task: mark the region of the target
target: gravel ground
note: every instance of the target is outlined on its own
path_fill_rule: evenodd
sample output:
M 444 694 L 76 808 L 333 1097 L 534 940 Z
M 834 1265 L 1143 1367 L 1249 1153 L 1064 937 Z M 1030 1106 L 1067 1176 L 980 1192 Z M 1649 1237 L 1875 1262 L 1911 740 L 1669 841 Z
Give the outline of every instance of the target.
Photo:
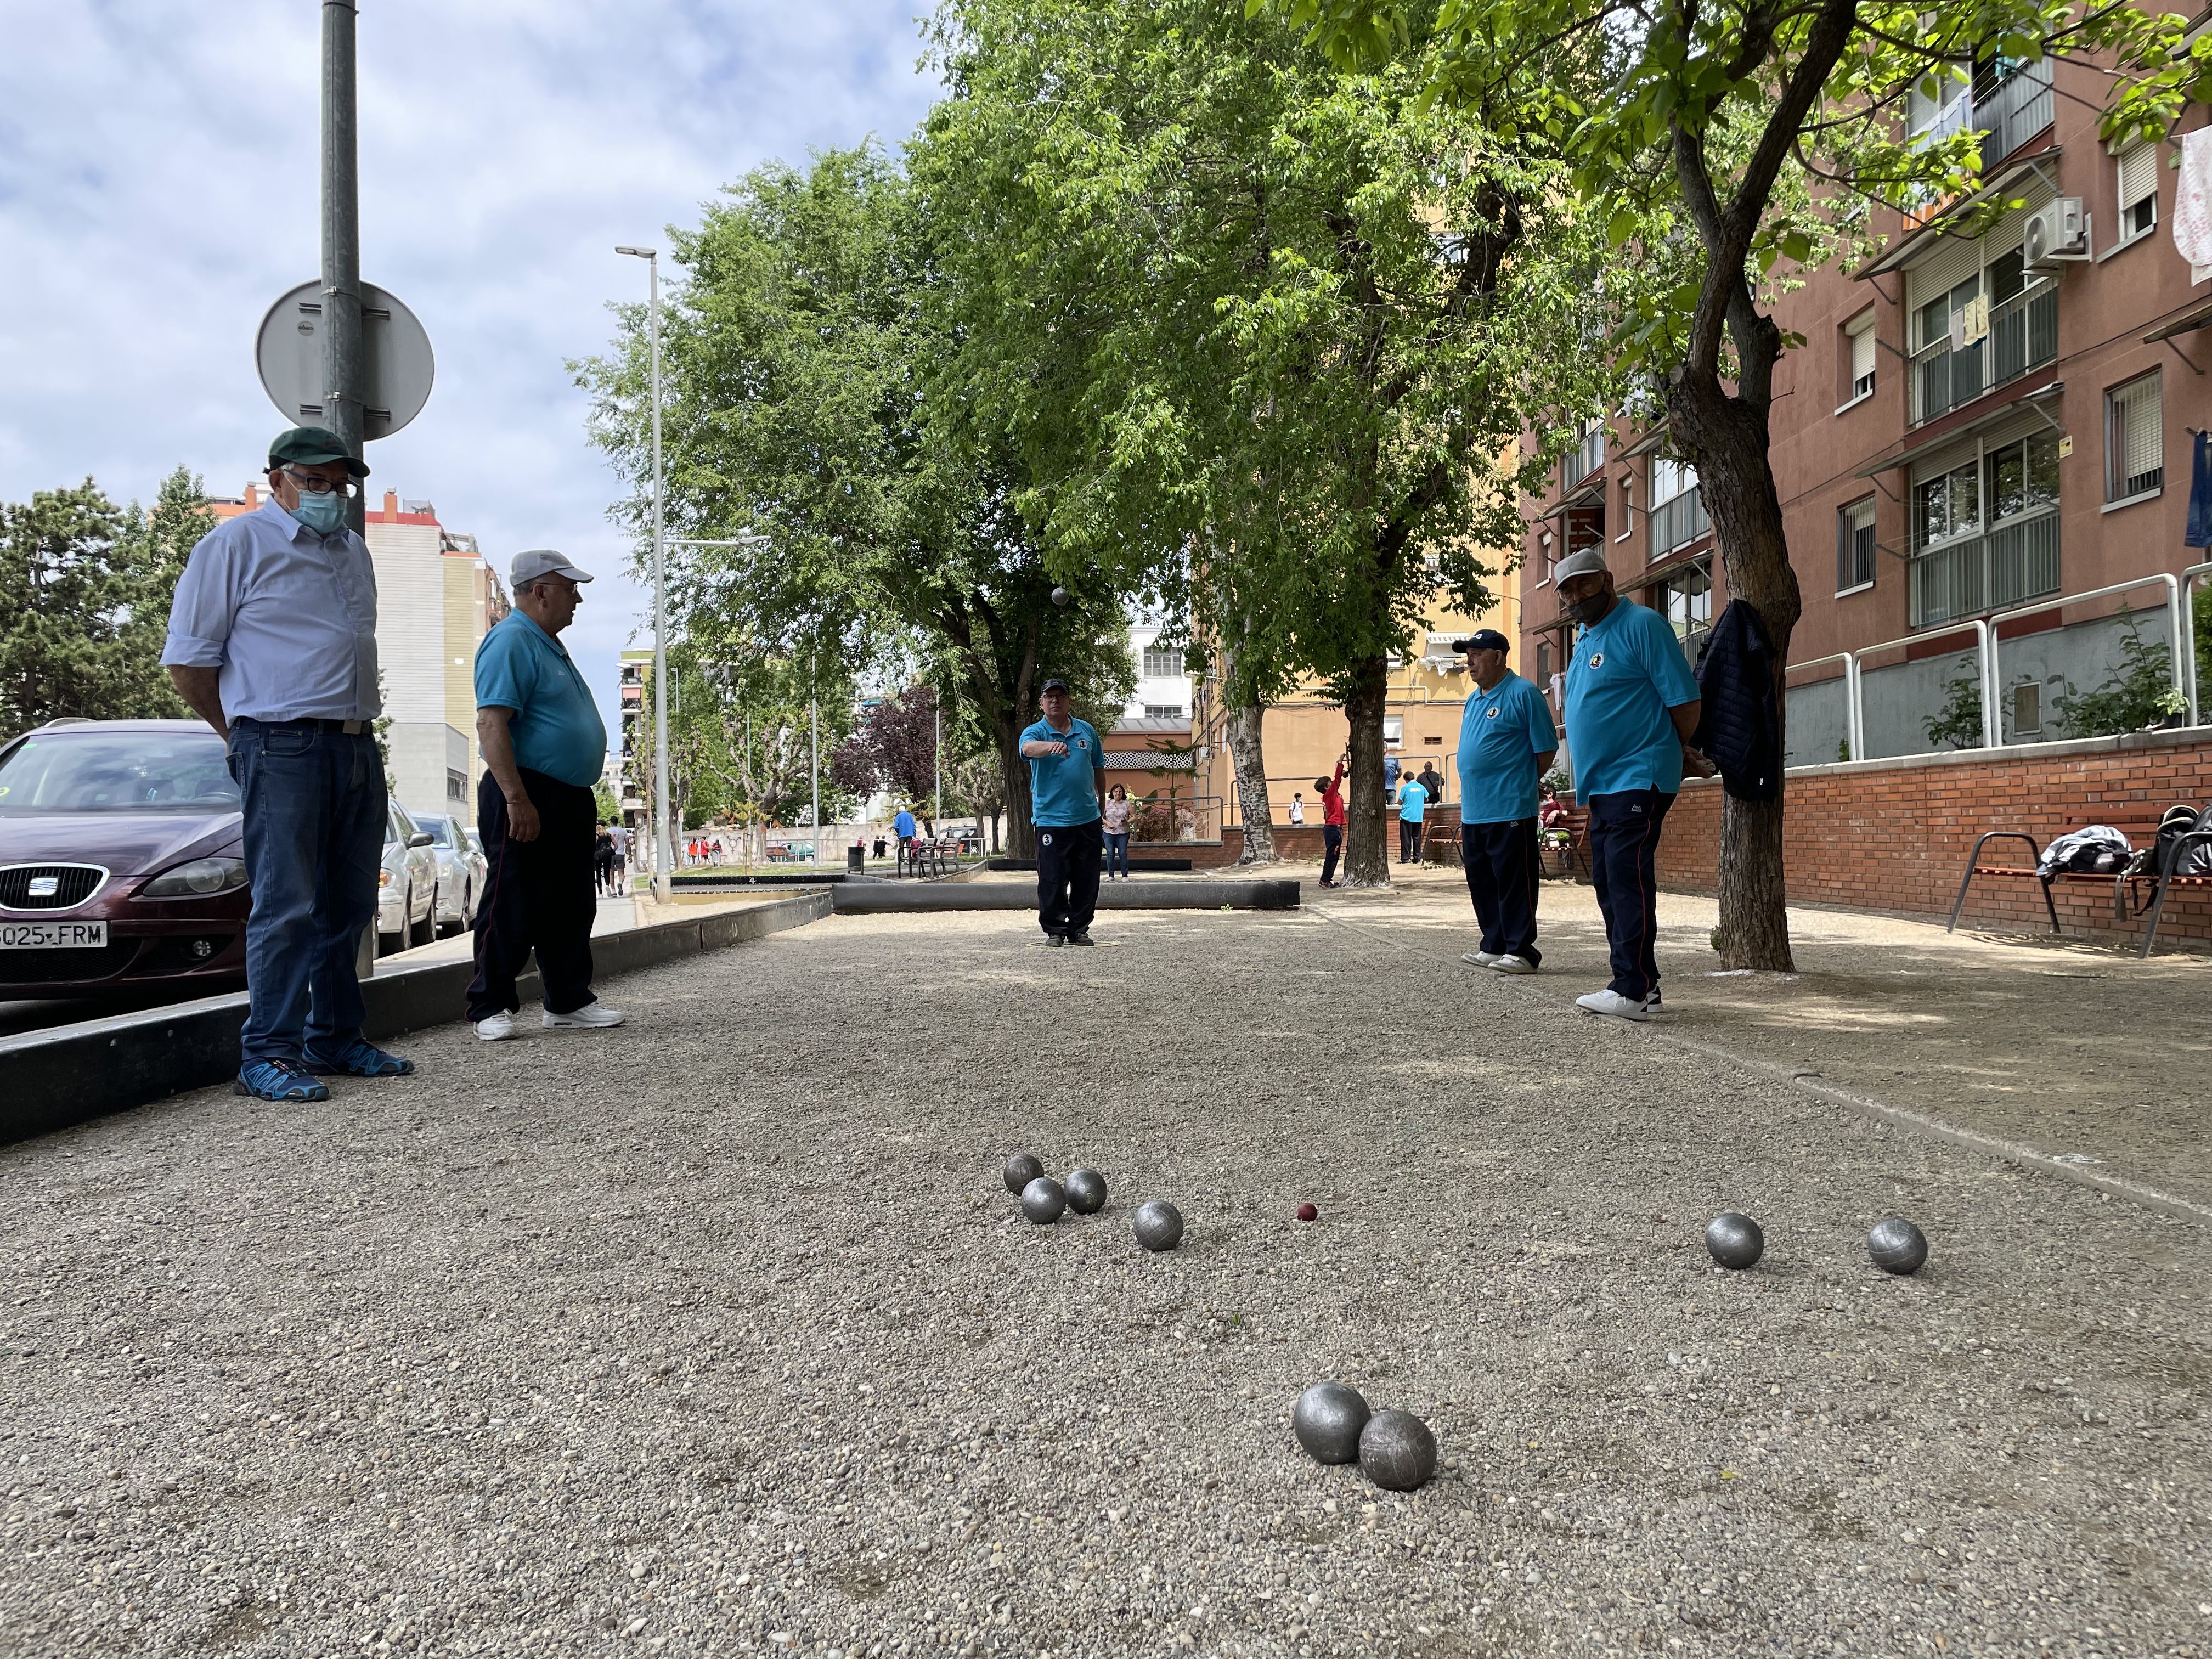
M 449 1027 L 408 1042 L 423 1072 L 285 1112 L 210 1091 L 0 1153 L 0 1654 L 878 1655 L 2203 1654 L 2212 1650 L 2205 1231 L 2041 1175 L 1847 1116 L 1756 1076 L 1562 1008 L 1553 985 L 1502 980 L 1314 914 L 1111 916 L 1097 951 L 1044 951 L 1018 916 L 846 917 L 620 981 L 631 1025 L 488 1047 Z M 1422 1492 L 1392 1496 L 1297 1451 L 1287 1423 L 1298 1389 L 1330 1376 L 1431 1422 L 1446 1464 Z M 1020 1220 L 997 1166 L 1018 1148 L 1107 1173 L 1109 1209 L 1040 1231 Z M 1768 1259 L 1740 1276 L 1706 1263 L 1701 1224 L 1731 1206 L 1765 1223 Z M 1910 1280 L 1875 1272 L 1862 1238 L 1891 1209 L 1928 1229 L 1934 1260 Z M 1127 1235 L 1136 1202 L 1170 1196 L 1190 1224 L 1179 1252 L 1145 1256 Z

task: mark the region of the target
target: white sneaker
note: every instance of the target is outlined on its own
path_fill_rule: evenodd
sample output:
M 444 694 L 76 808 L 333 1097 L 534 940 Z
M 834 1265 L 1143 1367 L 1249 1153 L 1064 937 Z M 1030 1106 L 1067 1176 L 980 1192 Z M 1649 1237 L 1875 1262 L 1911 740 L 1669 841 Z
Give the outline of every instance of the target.
M 1536 964 L 1525 957 L 1516 954 L 1504 954 L 1493 958 L 1488 965 L 1499 973 L 1516 975 L 1533 974 L 1538 971 Z
M 1462 960 L 1471 964 L 1486 967 L 1493 966 L 1499 959 L 1498 954 L 1478 951 L 1462 955 Z
M 1647 1018 L 1646 1005 L 1616 994 L 1608 988 L 1578 997 L 1576 1000 L 1577 1006 L 1590 1012 L 1643 1023 Z
M 625 1018 L 623 1013 L 595 1000 L 566 1013 L 557 1014 L 549 1010 L 544 1014 L 542 1024 L 547 1029 L 569 1027 L 608 1028 L 623 1024 Z
M 1647 1013 L 1653 1013 L 1663 1012 L 1663 1003 L 1661 991 L 1655 988 L 1646 1000 L 1644 1005 Z
M 492 1042 L 513 1039 L 515 1035 L 515 1018 L 511 1012 L 497 1012 L 475 1023 L 475 1033 L 481 1041 Z

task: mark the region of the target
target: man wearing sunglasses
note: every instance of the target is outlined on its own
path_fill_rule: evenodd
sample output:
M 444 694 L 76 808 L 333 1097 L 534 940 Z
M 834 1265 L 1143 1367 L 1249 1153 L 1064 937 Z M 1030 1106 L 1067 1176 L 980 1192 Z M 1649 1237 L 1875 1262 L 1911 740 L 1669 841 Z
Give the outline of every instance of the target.
M 369 471 L 331 431 L 307 426 L 281 434 L 268 452 L 269 502 L 222 525 L 196 545 L 176 589 L 162 659 L 183 699 L 228 743 L 229 772 L 241 791 L 245 860 L 252 900 L 246 940 L 250 1008 L 242 1032 L 238 1092 L 282 1103 L 327 1099 L 326 1075 L 384 1077 L 411 1073 L 414 1065 L 367 1042 L 356 966 L 357 941 L 374 915 L 387 813 L 386 781 L 372 724 L 380 714 L 374 571 L 365 542 L 345 526 L 345 506 Z

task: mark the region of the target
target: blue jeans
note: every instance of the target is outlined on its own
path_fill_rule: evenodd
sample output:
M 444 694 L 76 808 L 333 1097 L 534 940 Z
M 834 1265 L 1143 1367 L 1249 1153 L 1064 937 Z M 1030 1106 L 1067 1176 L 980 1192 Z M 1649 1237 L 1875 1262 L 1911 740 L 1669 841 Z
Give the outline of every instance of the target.
M 1128 850 L 1131 836 L 1129 831 L 1104 833 L 1104 842 L 1106 873 L 1110 876 L 1115 872 L 1117 862 L 1119 874 L 1125 878 L 1129 875 Z
M 355 967 L 360 935 L 373 918 L 387 818 L 386 791 L 380 755 L 373 735 L 349 736 L 304 722 L 265 723 L 244 719 L 233 723 L 228 767 L 242 795 L 244 853 L 252 901 L 246 936 L 249 1011 L 241 1035 L 242 1060 L 335 1059 L 360 1033 L 365 1011 Z

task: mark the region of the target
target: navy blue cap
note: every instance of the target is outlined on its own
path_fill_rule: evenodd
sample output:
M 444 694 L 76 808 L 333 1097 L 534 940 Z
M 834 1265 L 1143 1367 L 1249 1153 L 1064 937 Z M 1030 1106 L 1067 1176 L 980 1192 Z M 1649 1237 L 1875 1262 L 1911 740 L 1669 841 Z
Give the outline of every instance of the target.
M 1510 652 L 1510 642 L 1503 634 L 1495 629 L 1483 629 L 1459 642 L 1456 648 L 1462 653 L 1481 650 L 1496 650 L 1501 652 Z

